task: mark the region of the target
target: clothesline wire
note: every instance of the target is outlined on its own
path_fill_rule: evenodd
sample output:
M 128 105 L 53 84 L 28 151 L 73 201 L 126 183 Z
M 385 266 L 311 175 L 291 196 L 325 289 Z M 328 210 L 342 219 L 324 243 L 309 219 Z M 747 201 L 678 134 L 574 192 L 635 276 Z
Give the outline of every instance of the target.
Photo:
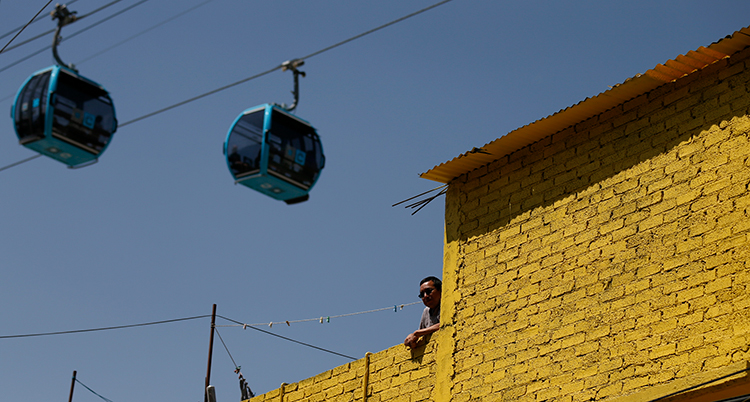
M 324 316 L 316 318 L 312 318 L 295 320 L 275 321 L 264 323 L 247 324 L 243 323 L 236 325 L 216 325 L 216 327 L 248 327 L 269 326 L 271 327 L 278 324 L 287 324 L 317 321 L 319 322 L 324 319 L 328 320 L 332 318 L 339 318 L 382 311 L 391 310 L 395 310 L 399 308 L 403 309 L 405 307 L 421 303 L 420 301 L 409 303 L 364 311 L 328 316 Z
M 305 346 L 339 356 L 347 358 L 356 362 L 357 358 L 340 353 L 327 349 L 293 339 L 264 330 L 258 328 L 252 327 L 246 327 L 281 339 L 282 339 Z M 233 322 L 237 324 L 244 325 L 240 322 L 220 315 L 215 316 L 228 321 Z

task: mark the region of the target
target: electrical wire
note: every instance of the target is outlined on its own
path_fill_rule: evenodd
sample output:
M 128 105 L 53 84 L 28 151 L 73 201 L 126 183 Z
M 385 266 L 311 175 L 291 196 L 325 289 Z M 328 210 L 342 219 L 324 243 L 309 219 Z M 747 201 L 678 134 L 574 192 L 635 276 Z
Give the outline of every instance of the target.
M 72 38 L 92 28 L 101 24 L 134 8 L 142 4 L 149 0 L 141 0 L 141 1 L 123 9 L 93 24 L 74 33 L 69 35 L 60 42 L 67 40 Z M 44 48 L 43 48 L 0 69 L 0 72 L 2 72 L 47 50 L 53 47 L 50 45 Z M 94 11 L 98 11 L 113 4 L 123 0 L 115 0 L 115 1 Z M 86 15 L 90 15 L 90 13 Z
M 217 327 L 248 327 L 267 326 L 271 327 L 278 324 L 285 324 L 289 325 L 293 323 L 313 322 L 314 321 L 322 323 L 324 320 L 328 321 L 332 318 L 338 318 L 370 313 L 391 310 L 397 311 L 399 306 L 399 305 L 392 306 L 364 311 L 343 314 L 331 316 L 323 316 L 318 318 L 314 318 L 295 320 L 288 320 L 275 322 L 251 324 L 229 325 L 217 325 Z M 405 307 L 421 303 L 420 301 L 400 305 L 401 310 Z
M 325 352 L 350 359 L 354 361 L 358 359 L 357 358 L 343 354 L 327 349 L 306 343 L 290 338 L 257 328 L 253 327 L 248 327 L 248 328 L 282 339 L 305 346 Z M 233 322 L 237 324 L 244 325 L 241 322 L 234 320 L 218 315 L 215 316 L 228 321 Z
M 192 320 L 209 317 L 212 315 L 202 315 L 190 317 L 173 319 L 151 322 L 136 324 L 124 325 L 107 327 L 88 329 L 75 330 L 39 333 L 15 335 L 6 335 L 0 336 L 0 339 L 22 338 L 55 335 L 69 334 L 102 331 L 138 327 L 148 326 Z
M 233 364 L 235 369 L 239 369 L 239 367 L 236 363 L 231 354 L 226 344 L 220 334 L 217 328 L 214 325 L 214 330 L 218 336 L 225 349 L 229 356 Z
M 224 86 L 172 105 L 122 123 L 118 127 L 123 127 L 136 122 L 162 113 L 167 111 L 203 98 L 268 74 L 282 68 L 281 64 L 266 71 Z M 305 60 L 311 58 L 355 40 L 415 16 L 452 1 L 453 0 L 444 0 L 392 21 L 327 47 L 295 60 Z
M 76 378 L 75 381 L 84 387 L 89 391 L 103 400 L 107 402 L 113 402 L 113 401 L 101 395 L 94 391 L 89 387 Z
M 0 50 L 0 54 L 4 52 L 7 47 L 18 37 L 23 30 L 34 21 L 45 8 L 51 4 L 52 0 L 49 0 L 37 13 L 27 24 L 23 26 L 9 42 L 1 49 Z

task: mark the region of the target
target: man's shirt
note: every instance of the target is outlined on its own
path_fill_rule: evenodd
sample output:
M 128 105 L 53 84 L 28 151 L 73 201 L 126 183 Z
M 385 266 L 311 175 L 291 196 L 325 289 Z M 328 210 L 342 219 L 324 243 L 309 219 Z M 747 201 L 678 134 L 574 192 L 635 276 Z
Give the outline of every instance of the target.
M 424 309 L 421 317 L 419 329 L 423 329 L 431 326 L 435 324 L 439 323 L 440 309 L 439 304 L 436 308 L 432 309 L 428 307 Z

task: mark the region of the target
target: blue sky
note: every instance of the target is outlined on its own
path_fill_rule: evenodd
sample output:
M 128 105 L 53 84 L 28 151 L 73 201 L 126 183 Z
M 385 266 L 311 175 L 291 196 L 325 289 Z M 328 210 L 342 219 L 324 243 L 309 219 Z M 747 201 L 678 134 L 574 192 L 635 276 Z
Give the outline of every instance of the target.
M 603 91 L 680 54 L 711 43 L 747 25 L 750 3 L 741 1 L 521 2 L 455 0 L 432 10 L 306 60 L 300 85 L 301 99 L 295 114 L 313 123 L 321 137 L 328 162 L 307 203 L 289 206 L 233 183 L 220 149 L 230 125 L 243 109 L 268 102 L 291 103 L 292 73 L 278 71 L 119 129 L 98 164 L 74 171 L 51 159 L 39 158 L 0 173 L 0 336 L 118 326 L 210 314 L 214 302 L 220 315 L 245 323 L 295 320 L 351 313 L 415 302 L 420 278 L 441 273 L 444 201 L 440 198 L 415 215 L 391 204 L 437 186 L 417 175 L 472 148 Z M 64 42 L 59 46 L 60 57 L 109 90 L 122 123 L 270 69 L 289 59 L 302 57 L 423 8 L 436 1 L 262 1 L 215 0 L 103 53 L 98 53 L 205 1 L 160 1 L 151 0 Z M 207 318 L 154 326 L 54 336 L 0 339 L 0 386 L 5 400 L 60 400 L 68 396 L 73 369 L 81 382 L 113 401 L 202 400 L 210 326 Z M 220 326 L 220 334 L 255 392 L 262 393 L 346 363 L 347 359 L 250 330 Z M 414 304 L 398 312 L 388 311 L 262 329 L 357 358 L 399 344 L 417 324 L 421 308 Z M 18 144 L 9 114 L 14 94 L 29 75 L 54 63 L 49 50 L 1 72 L 0 167 L 35 155 Z M 217 337 L 211 376 L 220 402 L 240 398 L 233 363 Z M 46 1 L 0 1 L 0 34 L 26 23 Z M 52 43 L 52 34 L 0 55 L 0 69 Z M 64 37 L 138 2 L 126 0 L 62 29 Z M 55 27 L 47 18 L 30 26 L 16 41 L 20 42 Z M 78 0 L 69 7 L 83 16 L 107 2 Z M 73 400 L 81 402 L 101 400 L 79 385 Z

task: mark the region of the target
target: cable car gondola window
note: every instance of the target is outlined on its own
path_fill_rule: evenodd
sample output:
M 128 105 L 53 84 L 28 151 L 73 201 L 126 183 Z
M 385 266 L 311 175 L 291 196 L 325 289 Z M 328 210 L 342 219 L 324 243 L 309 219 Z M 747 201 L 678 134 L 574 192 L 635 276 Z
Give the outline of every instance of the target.
M 233 175 L 238 178 L 259 172 L 261 160 L 261 152 L 263 137 L 263 129 L 265 109 L 260 109 L 242 116 L 236 123 L 227 143 L 227 158 Z
M 33 77 L 29 79 L 26 85 L 22 90 L 17 103 L 21 106 L 15 108 L 15 120 L 19 138 L 21 144 L 27 143 L 44 138 L 45 132 L 45 112 L 47 100 L 47 93 L 51 72 L 47 72 Z
M 105 90 L 62 71 L 61 69 L 53 101 L 54 113 L 53 134 L 57 137 L 72 143 L 97 155 L 102 152 L 109 142 L 113 134 L 115 125 L 112 101 Z
M 309 189 L 315 182 L 322 167 L 322 151 L 318 145 L 319 141 L 317 135 L 312 127 L 289 115 L 273 108 L 270 132 L 268 136 L 269 152 L 268 168 L 270 173 L 275 173 L 286 178 L 303 189 Z

